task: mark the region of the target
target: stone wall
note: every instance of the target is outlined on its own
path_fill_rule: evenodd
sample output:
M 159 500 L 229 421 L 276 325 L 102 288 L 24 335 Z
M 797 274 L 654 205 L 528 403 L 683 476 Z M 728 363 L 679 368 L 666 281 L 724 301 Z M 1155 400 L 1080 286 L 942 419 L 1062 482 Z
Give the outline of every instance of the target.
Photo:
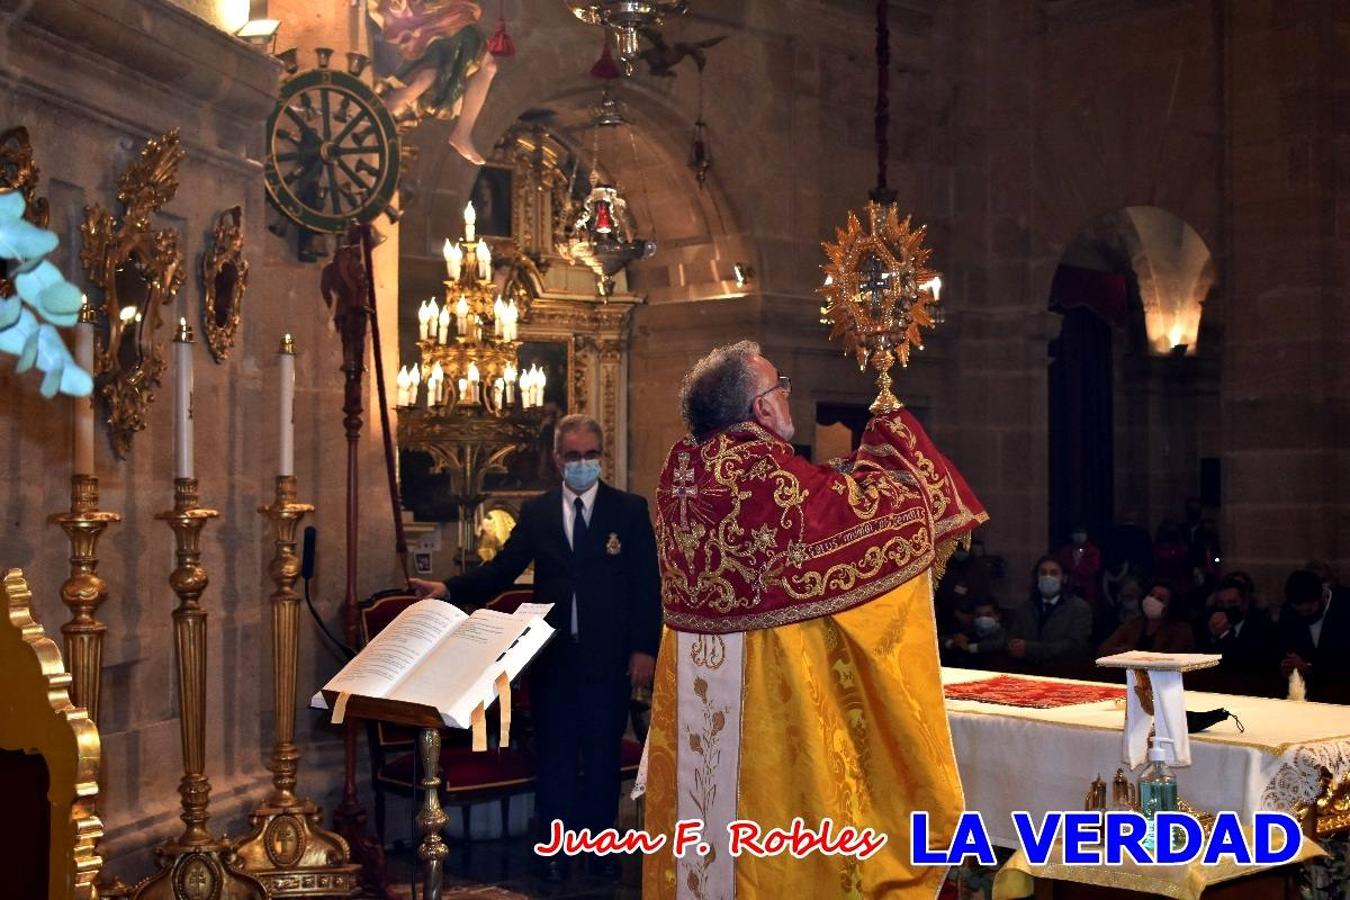
M 184 254 L 187 282 L 165 313 L 166 323 L 185 315 L 194 328 L 196 457 L 202 503 L 222 512 L 203 534 L 203 563 L 212 581 L 202 600 L 209 614 L 207 772 L 212 784 L 212 831 L 239 834 L 268 785 L 273 711 L 266 565 L 273 554 L 270 526 L 256 510 L 271 499 L 278 458 L 276 427 L 276 349 L 285 331 L 297 342 L 296 466 L 301 498 L 317 504 L 319 572 L 312 595 L 334 629 L 343 594 L 345 468 L 340 347 L 318 289 L 319 265 L 300 265 L 284 243 L 264 229 L 267 212 L 261 176 L 262 126 L 275 101 L 277 62 L 163 0 L 44 0 L 5 20 L 0 78 L 0 127 L 27 125 L 62 245 L 57 260 L 70 280 L 89 288 L 77 260 L 83 207 L 98 202 L 118 213 L 115 180 L 148 138 L 181 127 L 184 150 L 177 195 L 153 223 L 176 230 Z M 172 374 L 170 369 L 125 462 L 115 461 L 100 426 L 96 451 L 103 507 L 123 515 L 100 543 L 101 567 L 111 595 L 98 617 L 107 624 L 102 720 L 105 844 L 110 869 L 130 881 L 150 874 L 149 848 L 181 829 L 177 788 L 181 767 L 171 612 L 177 601 L 166 581 L 173 564 L 171 534 L 153 515 L 172 506 Z M 68 507 L 72 400 L 41 400 L 36 377 L 0 364 L 0 510 L 0 566 L 21 566 L 33 587 L 42 622 L 52 636 L 69 616 L 57 593 L 67 570 L 65 537 L 45 517 Z M 237 346 L 223 364 L 215 364 L 202 340 L 202 289 L 196 271 L 215 216 L 236 203 L 243 206 L 250 277 Z M 392 536 L 378 435 L 369 409 L 361 442 L 361 593 L 389 586 L 393 572 Z M 333 732 L 302 705 L 298 718 L 301 790 L 330 808 L 341 776 L 341 748 Z M 336 669 L 306 615 L 301 631 L 300 691 L 304 698 Z M 167 323 L 158 336 L 167 345 L 171 330 Z

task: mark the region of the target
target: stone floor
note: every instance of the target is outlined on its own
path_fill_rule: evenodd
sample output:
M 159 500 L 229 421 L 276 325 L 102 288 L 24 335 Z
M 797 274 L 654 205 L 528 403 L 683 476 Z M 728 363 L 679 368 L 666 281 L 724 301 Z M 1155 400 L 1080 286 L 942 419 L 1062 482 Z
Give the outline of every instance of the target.
M 452 843 L 447 861 L 442 900 L 515 900 L 519 898 L 549 898 L 553 900 L 637 900 L 641 894 L 641 858 L 621 858 L 622 876 L 615 882 L 587 875 L 579 862 L 572 861 L 570 878 L 562 884 L 550 884 L 535 876 L 537 861 L 528 838 L 521 837 L 498 840 Z M 414 898 L 409 882 L 418 872 L 414 848 L 390 849 L 388 857 L 391 887 L 398 897 Z M 416 896 L 420 897 L 420 884 Z

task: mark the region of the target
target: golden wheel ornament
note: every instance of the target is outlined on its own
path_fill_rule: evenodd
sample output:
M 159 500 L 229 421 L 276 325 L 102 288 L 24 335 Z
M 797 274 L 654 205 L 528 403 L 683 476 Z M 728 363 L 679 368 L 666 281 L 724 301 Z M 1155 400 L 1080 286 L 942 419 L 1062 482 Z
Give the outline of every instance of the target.
M 901 220 L 895 204 L 868 203 L 866 210 L 867 228 L 851 210 L 844 229 L 837 229 L 836 242 L 822 244 L 829 262 L 823 267 L 827 278 L 818 292 L 826 298 L 821 308 L 822 324 L 831 325 L 830 339 L 841 339 L 845 353 L 855 357 L 861 370 L 869 366 L 877 372 L 878 394 L 869 409 L 874 414 L 888 413 L 904 406 L 891 390 L 892 378 L 890 372 L 896 361 L 906 368 L 913 346 L 923 350 L 922 328 L 931 328 L 940 321 L 937 312 L 941 287 L 940 273 L 928 265 L 931 249 L 923 246 L 926 227 L 911 228 L 910 215 Z

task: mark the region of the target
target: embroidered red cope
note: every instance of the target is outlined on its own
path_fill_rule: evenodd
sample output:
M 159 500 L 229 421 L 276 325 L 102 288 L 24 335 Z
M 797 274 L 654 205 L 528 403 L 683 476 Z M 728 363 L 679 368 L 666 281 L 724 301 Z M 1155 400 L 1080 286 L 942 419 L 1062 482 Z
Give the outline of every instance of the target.
M 915 418 L 903 410 L 871 420 L 856 453 L 831 465 L 817 465 L 795 455 L 790 445 L 752 421 L 733 426 L 700 443 L 688 437 L 673 446 L 659 480 L 657 532 L 666 625 L 680 631 L 723 633 L 784 625 L 835 613 L 876 598 L 922 573 L 953 547 L 956 540 L 989 517 L 957 470 L 939 453 Z

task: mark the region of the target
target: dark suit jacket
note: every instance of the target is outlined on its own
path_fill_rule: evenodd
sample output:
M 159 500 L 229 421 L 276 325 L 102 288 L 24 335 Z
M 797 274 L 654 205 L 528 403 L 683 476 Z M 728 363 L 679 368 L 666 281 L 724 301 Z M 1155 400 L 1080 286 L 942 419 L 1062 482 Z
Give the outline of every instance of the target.
M 1093 616 L 1092 609 L 1086 601 L 1067 592 L 1042 619 L 1040 598 L 1032 597 L 1015 611 L 1012 626 L 1012 637 L 1023 639 L 1026 643 L 1025 659 L 1034 662 L 1046 662 L 1068 658 L 1083 658 L 1091 652 L 1090 639 Z
M 655 539 L 645 498 L 600 483 L 592 510 L 584 545 L 575 561 L 563 527 L 561 486 L 523 503 L 517 523 L 499 553 L 486 564 L 445 582 L 452 602 L 470 607 L 485 603 L 510 586 L 532 561 L 535 566 L 535 601 L 555 604 L 546 621 L 557 630 L 554 643 L 569 636 L 571 599 L 576 594 L 580 644 L 600 662 L 625 669 L 631 652 L 640 652 L 656 656 L 661 630 L 660 585 Z
M 1314 648 L 1308 626 L 1296 619 L 1287 606 L 1278 622 L 1279 640 L 1279 654 L 1296 653 L 1312 666 L 1306 677 L 1309 699 L 1344 702 L 1350 693 L 1348 682 L 1350 678 L 1350 607 L 1333 601 L 1326 613 L 1318 644 Z
M 1285 690 L 1281 682 L 1275 627 L 1265 612 L 1253 606 L 1248 612 L 1239 633 L 1228 632 L 1222 639 L 1213 638 L 1208 629 L 1208 618 L 1214 610 L 1208 608 L 1196 625 L 1198 652 L 1223 654 L 1217 673 L 1223 687 L 1217 687 L 1209 684 L 1209 678 L 1201 679 L 1205 686 L 1201 689 L 1260 696 L 1283 696 Z

